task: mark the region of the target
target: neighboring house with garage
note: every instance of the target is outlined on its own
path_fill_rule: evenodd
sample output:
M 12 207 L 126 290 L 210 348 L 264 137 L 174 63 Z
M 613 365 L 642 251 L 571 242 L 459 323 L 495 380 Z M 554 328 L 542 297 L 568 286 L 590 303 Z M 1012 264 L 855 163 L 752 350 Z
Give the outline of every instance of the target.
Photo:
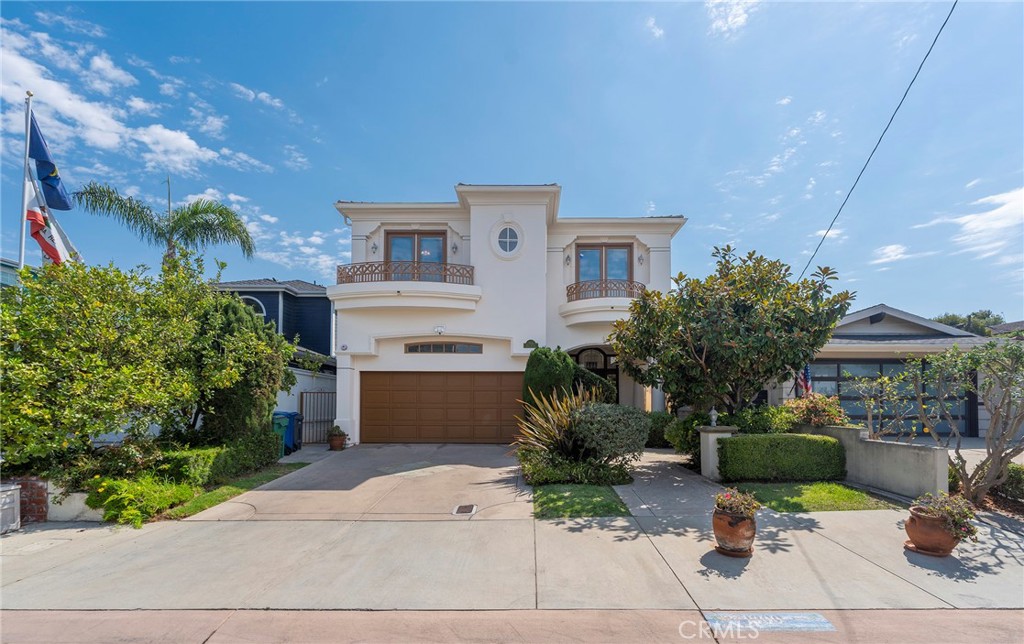
M 318 395 L 324 392 L 333 393 L 335 389 L 335 360 L 332 356 L 331 345 L 333 319 L 331 301 L 327 298 L 325 286 L 301 280 L 278 281 L 272 278 L 222 282 L 215 285 L 219 290 L 234 292 L 267 322 L 271 322 L 287 339 L 294 341 L 297 337 L 299 349 L 289 366 L 296 375 L 297 382 L 290 392 L 279 392 L 276 409 L 280 411 L 299 411 L 307 417 L 306 431 L 308 442 L 320 442 L 333 420 L 334 396 Z
M 904 370 L 906 357 L 925 357 L 957 346 L 965 350 L 988 343 L 992 338 L 983 337 L 882 304 L 846 314 L 834 330 L 831 339 L 816 355 L 809 367 L 811 390 L 829 396 L 838 395 L 845 410 L 854 422 L 867 421 L 859 396 L 843 384 L 852 377 L 873 377 L 896 374 Z M 979 403 L 975 394 L 967 392 L 955 407 L 955 416 L 959 419 L 961 433 L 966 436 L 983 436 L 988 424 L 988 413 Z M 769 400 L 776 403 L 793 395 L 793 385 L 791 381 L 770 391 Z M 907 390 L 907 405 L 912 405 L 912 392 Z
M 472 185 L 458 184 L 455 201 L 443 203 L 392 203 L 338 202 L 335 206 L 352 232 L 352 262 L 338 267 L 337 284 L 325 289 L 335 311 L 335 353 L 338 367 L 336 423 L 349 434 L 351 442 L 422 442 L 509 443 L 515 433 L 523 371 L 533 346 L 560 346 L 584 366 L 618 383 L 619 403 L 647 409 L 664 409 L 664 396 L 658 391 L 640 386 L 621 373 L 607 342 L 612 322 L 627 316 L 630 302 L 646 288 L 670 289 L 671 241 L 687 220 L 683 217 L 563 218 L 559 216 L 560 185 Z

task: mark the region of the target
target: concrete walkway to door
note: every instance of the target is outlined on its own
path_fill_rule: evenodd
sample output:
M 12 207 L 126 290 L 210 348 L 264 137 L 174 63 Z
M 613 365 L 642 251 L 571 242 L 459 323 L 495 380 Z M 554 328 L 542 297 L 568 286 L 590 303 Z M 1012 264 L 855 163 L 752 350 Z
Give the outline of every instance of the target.
M 329 455 L 296 472 L 192 517 L 189 521 L 286 520 L 369 521 L 410 521 L 528 519 L 532 517 L 532 496 L 529 487 L 522 483 L 518 467 L 507 446 L 442 444 L 392 444 L 388 445 L 362 445 Z M 453 514 L 458 506 L 473 506 L 469 514 Z M 287 458 L 301 461 L 301 450 Z

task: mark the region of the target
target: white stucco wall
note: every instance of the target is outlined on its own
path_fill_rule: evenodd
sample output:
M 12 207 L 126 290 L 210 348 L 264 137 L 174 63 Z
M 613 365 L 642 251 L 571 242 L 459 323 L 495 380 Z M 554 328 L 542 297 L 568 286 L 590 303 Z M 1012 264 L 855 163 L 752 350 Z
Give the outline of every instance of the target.
M 566 287 L 576 281 L 575 243 L 627 243 L 633 246 L 633 279 L 662 290 L 669 287 L 670 242 L 683 223 L 678 219 L 565 220 L 557 218 L 558 188 L 552 186 L 496 188 L 458 187 L 460 202 L 448 204 L 341 204 L 338 209 L 350 218 L 353 234 L 352 263 L 386 261 L 386 233 L 393 230 L 446 231 L 447 263 L 473 265 L 473 285 L 420 282 L 375 282 L 330 286 L 327 291 L 335 306 L 335 349 L 338 361 L 338 424 L 358 443 L 360 371 L 524 371 L 530 350 L 523 345 L 531 340 L 542 346 L 560 346 L 564 349 L 605 345 L 613 319 L 628 316 L 628 299 L 587 324 L 568 324 L 558 307 L 566 303 Z M 406 354 L 407 342 L 475 342 L 483 345 L 482 354 Z M 622 377 L 623 402 L 646 408 L 664 399 Z M 519 231 L 519 248 L 509 256 L 498 251 L 496 237 L 507 224 Z
M 337 386 L 337 379 L 335 375 L 319 373 L 315 375 L 307 370 L 292 368 L 296 376 L 297 382 L 290 392 L 278 392 L 275 411 L 296 412 L 302 412 L 299 407 L 300 392 L 312 392 L 335 391 Z

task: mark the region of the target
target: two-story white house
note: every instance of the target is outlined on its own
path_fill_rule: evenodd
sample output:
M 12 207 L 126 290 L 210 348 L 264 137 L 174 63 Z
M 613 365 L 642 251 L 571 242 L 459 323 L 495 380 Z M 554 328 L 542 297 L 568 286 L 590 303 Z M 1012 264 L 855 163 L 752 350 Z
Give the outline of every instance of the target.
M 521 413 L 522 375 L 531 349 L 537 346 L 561 346 L 582 365 L 618 383 L 619 402 L 647 409 L 664 409 L 662 393 L 638 385 L 621 373 L 606 341 L 613 321 L 627 316 L 630 301 L 646 288 L 670 289 L 671 241 L 687 220 L 683 217 L 559 218 L 559 185 L 457 185 L 455 203 L 391 203 L 337 202 L 336 207 L 352 231 L 352 264 L 338 266 L 337 284 L 326 289 L 336 317 L 335 351 L 338 365 L 337 423 L 354 442 L 419 442 L 509 443 L 516 432 L 515 416 Z

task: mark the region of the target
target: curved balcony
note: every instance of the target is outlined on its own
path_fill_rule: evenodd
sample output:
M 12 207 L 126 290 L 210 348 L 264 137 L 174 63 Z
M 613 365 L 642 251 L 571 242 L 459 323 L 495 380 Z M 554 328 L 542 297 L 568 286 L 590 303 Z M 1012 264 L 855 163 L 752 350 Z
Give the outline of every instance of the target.
M 481 296 L 481 288 L 474 285 L 474 267 L 467 265 L 430 263 L 405 261 L 386 261 L 340 265 L 337 269 L 337 285 L 328 287 L 327 293 L 337 310 L 393 308 L 397 307 L 410 308 L 474 310 Z
M 559 312 L 568 326 L 584 324 L 609 324 L 614 321 L 627 317 L 631 301 L 641 295 L 646 289 L 645 284 L 629 280 L 594 280 L 578 282 L 566 287 L 566 303 L 559 306 Z
M 383 262 L 367 262 L 337 266 L 337 284 L 401 281 L 434 282 L 469 285 L 473 285 L 474 267 L 467 265 L 434 263 L 407 261 L 387 261 Z
M 597 298 L 637 298 L 643 293 L 646 287 L 643 283 L 627 280 L 593 280 L 574 283 L 567 286 L 567 302 Z

